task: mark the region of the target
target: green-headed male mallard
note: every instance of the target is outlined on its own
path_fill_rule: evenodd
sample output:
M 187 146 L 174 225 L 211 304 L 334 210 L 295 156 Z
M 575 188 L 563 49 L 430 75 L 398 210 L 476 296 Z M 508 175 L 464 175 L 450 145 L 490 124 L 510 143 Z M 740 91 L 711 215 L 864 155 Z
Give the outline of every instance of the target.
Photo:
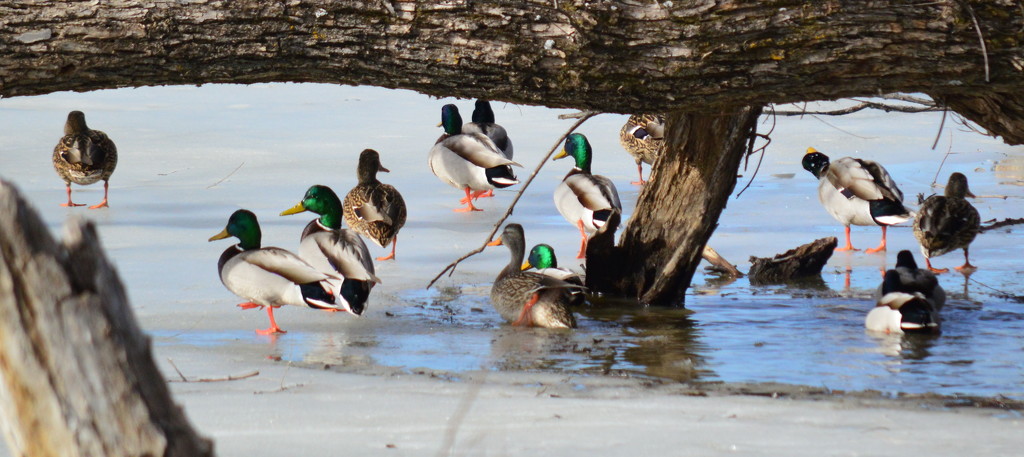
M 653 164 L 656 158 L 664 153 L 666 145 L 664 136 L 665 130 L 665 123 L 664 116 L 655 114 L 641 114 L 630 116 L 620 131 L 620 142 L 624 149 L 634 157 L 638 168 L 639 180 L 630 183 L 636 185 L 644 185 L 645 181 L 642 176 L 642 163 Z
M 945 293 L 934 276 L 930 271 L 918 268 L 910 251 L 903 250 L 898 253 L 896 267 L 886 272 L 882 283 L 874 294 L 878 304 L 866 315 L 865 326 L 868 330 L 888 333 L 923 332 L 938 332 L 940 323 L 939 312 L 945 302 Z
M 391 254 L 375 259 L 379 261 L 394 259 L 398 233 L 405 223 L 407 214 L 406 203 L 395 187 L 380 182 L 377 178 L 378 171 L 390 172 L 382 166 L 378 151 L 367 149 L 361 152 L 357 169 L 358 185 L 349 191 L 345 198 L 342 206 L 345 220 L 353 230 L 367 237 L 383 248 L 391 243 Z
M 500 272 L 491 289 L 491 301 L 502 317 L 516 325 L 545 327 L 550 328 L 573 328 L 577 325 L 569 306 L 573 300 L 571 293 L 584 288 L 555 278 L 537 273 L 522 271 L 525 249 L 525 239 L 522 225 L 512 223 L 506 225 L 501 236 L 487 246 L 505 245 L 509 248 L 511 255 L 509 264 Z
M 281 213 L 282 216 L 309 211 L 321 216 L 311 221 L 302 232 L 298 253 L 301 258 L 318 270 L 329 274 L 340 275 L 343 279 L 340 290 L 345 305 L 344 310 L 359 316 L 364 312 L 370 292 L 374 285 L 381 282 L 375 275 L 375 270 L 367 246 L 355 232 L 341 228 L 342 216 L 341 201 L 329 186 L 315 185 L 308 189 L 299 203 Z
M 957 249 L 963 249 L 965 261 L 963 265 L 954 268 L 959 270 L 976 268 L 968 261 L 968 247 L 980 230 L 980 218 L 978 212 L 965 197 L 975 197 L 969 189 L 966 176 L 960 173 L 952 173 L 944 190 L 944 196 L 932 195 L 920 206 L 913 228 L 914 234 L 920 245 L 928 268 L 937 273 L 944 273 L 949 269 L 934 269 L 930 263 L 930 257 L 939 256 Z
M 261 247 L 261 232 L 256 216 L 248 210 L 237 210 L 230 217 L 224 230 L 208 240 L 213 241 L 233 236 L 239 238 L 239 243 L 226 249 L 218 260 L 218 269 L 221 280 L 228 290 L 249 301 L 238 305 L 242 309 L 261 308 L 266 307 L 271 326 L 264 330 L 256 330 L 260 334 L 285 333 L 275 322 L 273 309 L 285 305 L 306 306 L 317 309 L 330 310 L 340 310 L 347 307 L 340 295 L 341 278 L 319 271 L 293 253 L 277 247 Z
M 567 137 L 562 151 L 554 157 L 554 161 L 571 155 L 575 161 L 575 166 L 557 187 L 554 193 L 555 206 L 563 217 L 579 229 L 581 237 L 581 246 L 577 258 L 585 258 L 587 238 L 604 224 L 612 210 L 621 210 L 621 203 L 614 182 L 603 176 L 591 174 L 592 148 L 585 136 L 574 132 Z
M 494 143 L 485 135 L 478 133 L 462 133 L 462 120 L 455 105 L 447 104 L 442 107 L 442 123 L 445 133 L 428 153 L 428 162 L 433 173 L 444 182 L 465 192 L 466 196 L 459 203 L 466 203 L 466 207 L 455 209 L 456 212 L 481 211 L 472 204 L 472 200 L 495 188 L 504 188 L 518 183 L 510 165 L 522 166 L 503 156 Z
M 530 251 L 524 263 L 522 264 L 521 269 L 525 271 L 535 268 L 538 273 L 576 285 L 583 286 L 584 282 L 583 278 L 578 274 L 566 268 L 559 267 L 554 249 L 550 245 L 541 243 L 534 246 Z M 571 305 L 577 305 L 582 303 L 585 298 L 583 290 L 574 290 Z
M 82 185 L 92 184 L 100 180 L 104 180 L 104 199 L 99 203 L 88 208 L 92 209 L 108 207 L 108 198 L 109 180 L 117 164 L 118 157 L 115 145 L 103 131 L 89 129 L 86 123 L 84 114 L 80 111 L 71 111 L 68 116 L 64 129 L 64 135 L 53 150 L 52 160 L 55 170 L 66 185 L 68 202 L 60 206 L 70 207 L 86 205 L 73 203 L 71 197 L 71 183 Z
M 904 222 L 913 217 L 912 212 L 903 205 L 903 194 L 889 174 L 881 165 L 874 161 L 845 157 L 830 162 L 829 158 L 812 147 L 808 149 L 802 161 L 803 168 L 810 172 L 820 181 L 818 189 L 819 200 L 828 212 L 845 227 L 846 245 L 835 250 L 845 251 L 858 250 L 852 247 L 850 235 L 850 225 L 870 226 L 877 225 L 882 227 L 882 236 L 880 245 L 864 252 L 872 253 L 886 250 L 886 234 L 887 226 Z
M 505 128 L 495 123 L 495 116 L 489 101 L 485 100 L 476 100 L 474 110 L 472 116 L 472 122 L 464 124 L 461 131 L 464 133 L 480 133 L 485 135 L 493 141 L 500 152 L 509 160 L 513 159 L 514 153 L 514 148 Z

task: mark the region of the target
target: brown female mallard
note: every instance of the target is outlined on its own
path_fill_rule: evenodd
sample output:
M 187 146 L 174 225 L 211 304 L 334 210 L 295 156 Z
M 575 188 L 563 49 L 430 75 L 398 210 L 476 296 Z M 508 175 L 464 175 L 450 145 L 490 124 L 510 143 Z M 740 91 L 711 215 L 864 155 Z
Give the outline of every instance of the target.
M 913 225 L 914 234 L 920 245 L 928 269 L 937 273 L 947 272 L 949 269 L 934 269 L 930 263 L 930 257 L 939 256 L 957 249 L 963 249 L 965 261 L 963 265 L 954 268 L 959 270 L 976 268 L 968 261 L 968 248 L 980 230 L 980 218 L 978 212 L 964 197 L 975 197 L 969 190 L 966 176 L 960 173 L 953 173 L 949 178 L 943 196 L 934 195 L 925 200 L 919 210 Z
M 100 180 L 104 180 L 104 198 L 99 204 L 88 207 L 92 209 L 108 207 L 108 191 L 109 179 L 117 164 L 117 151 L 114 144 L 105 133 L 87 128 L 84 115 L 81 111 L 71 111 L 68 116 L 64 129 L 64 135 L 53 150 L 52 161 L 56 172 L 66 184 L 68 201 L 60 206 L 71 207 L 85 205 L 73 203 L 71 197 L 71 183 L 82 185 L 92 184 Z
M 407 209 L 404 200 L 395 187 L 380 182 L 376 177 L 378 171 L 390 172 L 381 165 L 378 151 L 367 149 L 361 152 L 357 171 L 358 185 L 348 192 L 343 202 L 344 218 L 353 230 L 367 237 L 383 248 L 391 243 L 392 247 L 390 255 L 376 258 L 378 261 L 394 259 L 398 232 L 404 225 L 407 215 Z
M 491 300 L 498 312 L 507 320 L 512 321 L 513 325 L 534 326 L 550 328 L 576 328 L 576 321 L 568 306 L 573 301 L 572 292 L 583 288 L 555 278 L 534 272 L 521 271 L 525 252 L 525 239 L 522 225 L 512 223 L 507 225 L 499 238 L 487 245 L 492 246 L 504 245 L 509 248 L 511 255 L 510 263 L 500 272 L 491 289 Z
M 642 176 L 642 163 L 653 164 L 656 158 L 663 154 L 665 149 L 665 140 L 664 136 L 665 124 L 664 116 L 655 114 L 641 114 L 630 116 L 620 131 L 620 142 L 624 149 L 634 157 L 638 168 L 639 180 L 631 183 L 635 185 L 643 185 L 645 182 Z

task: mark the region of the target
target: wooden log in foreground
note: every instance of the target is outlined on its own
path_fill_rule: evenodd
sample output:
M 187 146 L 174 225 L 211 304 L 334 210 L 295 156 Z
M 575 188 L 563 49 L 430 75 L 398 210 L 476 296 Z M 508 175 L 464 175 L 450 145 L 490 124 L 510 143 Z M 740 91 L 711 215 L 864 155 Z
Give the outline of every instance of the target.
M 0 420 L 12 455 L 38 457 L 99 456 L 213 456 L 212 442 L 197 435 L 178 406 L 174 404 L 164 379 L 153 360 L 150 341 L 137 324 L 118 275 L 104 255 L 94 225 L 76 218 L 66 225 L 64 242 L 56 243 L 37 214 L 9 183 L 0 180 L 0 379 Z
M 822 269 L 832 255 L 838 243 L 836 237 L 826 237 L 798 247 L 770 258 L 750 257 L 751 266 L 748 273 L 749 280 L 752 285 L 783 283 L 788 281 L 819 276 Z

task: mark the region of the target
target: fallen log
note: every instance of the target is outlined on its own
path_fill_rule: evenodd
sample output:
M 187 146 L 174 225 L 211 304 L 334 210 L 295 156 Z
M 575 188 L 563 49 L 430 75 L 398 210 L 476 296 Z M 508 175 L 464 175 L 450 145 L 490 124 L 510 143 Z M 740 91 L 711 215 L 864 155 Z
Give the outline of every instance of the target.
M 777 284 L 799 279 L 820 276 L 821 271 L 833 253 L 838 243 L 836 237 L 826 237 L 798 247 L 769 258 L 750 257 L 751 266 L 748 273 L 749 281 L 753 285 Z
M 93 223 L 74 218 L 66 225 L 64 242 L 55 242 L 42 220 L 10 184 L 0 179 L 0 420 L 12 455 L 40 457 L 77 456 L 214 456 L 212 442 L 197 435 L 178 406 L 173 401 L 167 386 L 152 357 L 150 341 L 137 324 L 117 272 L 104 255 Z

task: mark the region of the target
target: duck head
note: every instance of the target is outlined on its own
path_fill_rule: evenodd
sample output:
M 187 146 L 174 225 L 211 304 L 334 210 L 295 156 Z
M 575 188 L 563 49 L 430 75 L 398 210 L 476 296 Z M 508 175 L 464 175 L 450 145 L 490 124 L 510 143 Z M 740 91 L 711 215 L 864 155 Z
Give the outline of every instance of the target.
M 382 166 L 378 152 L 372 149 L 366 149 L 361 152 L 358 165 L 357 173 L 360 184 L 370 183 L 376 181 L 376 176 L 378 172 L 390 172 L 390 170 Z
M 584 134 L 574 133 L 567 137 L 563 148 L 561 152 L 554 156 L 553 160 L 557 160 L 569 156 L 573 157 L 575 161 L 575 167 L 585 172 L 590 173 L 592 157 L 592 148 Z
M 944 191 L 944 195 L 948 198 L 963 198 L 967 197 L 976 198 L 975 194 L 970 191 L 968 184 L 967 177 L 961 173 L 955 172 L 949 176 L 947 185 Z
M 474 110 L 472 116 L 472 122 L 477 123 L 495 123 L 495 115 L 488 100 L 476 100 Z
M 445 104 L 441 110 L 441 125 L 448 136 L 461 134 L 463 121 L 457 107 L 453 104 Z
M 281 216 L 296 214 L 306 211 L 309 211 L 320 215 L 319 222 L 324 226 L 330 229 L 341 229 L 342 212 L 341 202 L 337 195 L 329 187 L 321 185 L 314 185 L 307 190 L 302 200 L 294 206 L 280 213 Z
M 543 269 L 548 268 L 557 268 L 557 260 L 553 249 L 550 245 L 544 244 L 538 244 L 532 248 L 527 259 L 523 264 L 521 268 L 523 270 L 527 270 L 531 268 Z
M 898 253 L 897 258 L 896 267 L 901 267 L 915 270 L 919 268 L 918 267 L 912 253 L 908 250 L 902 250 Z
M 255 214 L 247 210 L 241 209 L 235 211 L 230 217 L 224 230 L 217 234 L 211 237 L 208 241 L 220 240 L 233 236 L 240 240 L 239 247 L 244 250 L 255 249 L 259 249 L 261 244 L 261 230 Z
M 827 172 L 830 162 L 828 156 L 819 152 L 810 146 L 802 160 L 802 165 L 804 169 L 812 173 L 815 177 L 819 179 Z

